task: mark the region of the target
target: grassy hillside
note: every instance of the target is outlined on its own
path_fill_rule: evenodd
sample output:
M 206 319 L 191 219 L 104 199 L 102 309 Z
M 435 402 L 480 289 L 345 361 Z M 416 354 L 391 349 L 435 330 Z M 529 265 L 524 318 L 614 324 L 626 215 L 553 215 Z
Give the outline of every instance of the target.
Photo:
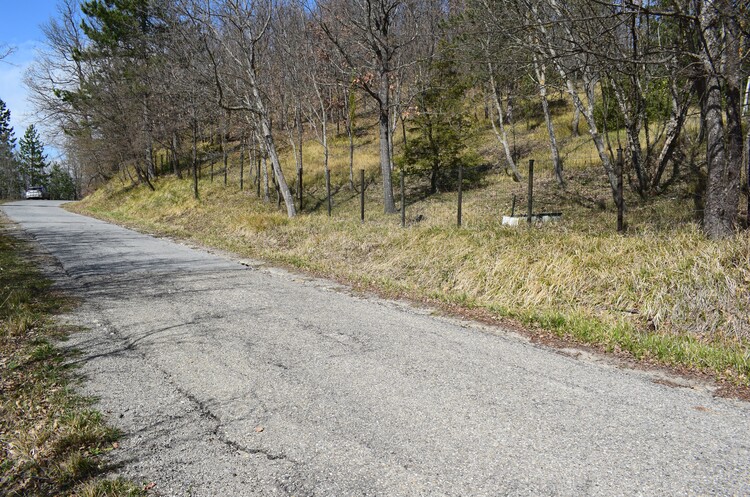
M 670 191 L 648 202 L 626 194 L 628 233 L 623 235 L 615 233 L 616 215 L 603 171 L 586 136 L 571 138 L 569 113 L 560 112 L 555 121 L 565 160 L 567 184 L 564 190 L 556 185 L 552 175 L 545 127 L 532 119 L 515 127 L 515 142 L 524 168 L 528 158 L 536 158 L 535 211 L 563 211 L 561 223 L 510 228 L 501 225 L 502 214 L 509 214 L 514 193 L 518 199 L 518 213 L 526 209 L 526 184 L 516 183 L 502 170 L 492 169 L 475 178 L 464 193 L 463 228 L 456 227 L 456 192 L 427 195 L 425 180 L 407 177 L 407 228 L 400 228 L 400 217 L 383 215 L 375 130 L 371 129 L 357 139 L 356 168 L 366 168 L 368 178 L 366 223 L 359 223 L 359 198 L 348 186 L 347 137 L 333 138 L 331 167 L 335 194 L 332 218 L 326 216 L 321 149 L 311 138 L 305 148 L 306 211 L 291 221 L 277 205 L 274 191 L 268 204 L 256 197 L 254 188 L 239 191 L 239 153 L 233 154 L 226 188 L 220 174 L 211 182 L 204 167 L 200 201 L 192 198 L 191 182 L 165 176 L 156 181 L 157 192 L 117 179 L 72 208 L 87 213 L 149 231 L 193 240 L 241 254 L 343 280 L 359 288 L 373 289 L 390 296 L 403 296 L 510 320 L 565 338 L 646 361 L 705 371 L 735 384 L 750 385 L 750 239 L 747 231 L 725 241 L 707 241 L 694 223 L 689 189 L 678 181 Z M 499 148 L 486 123 L 480 123 L 469 144 L 489 162 L 500 163 Z M 288 149 L 284 160 L 290 183 L 295 165 Z

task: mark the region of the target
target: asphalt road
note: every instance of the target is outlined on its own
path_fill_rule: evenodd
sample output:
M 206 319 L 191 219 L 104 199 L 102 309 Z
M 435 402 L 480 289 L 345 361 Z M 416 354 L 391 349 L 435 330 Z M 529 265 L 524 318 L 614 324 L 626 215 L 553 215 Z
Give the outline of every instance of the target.
M 2 210 L 60 263 L 54 273 L 59 285 L 81 298 L 83 305 L 68 319 L 89 329 L 75 334 L 68 343 L 83 352 L 76 358 L 85 377 L 84 391 L 99 398 L 98 408 L 126 434 L 118 449 L 111 452 L 117 473 L 144 483 L 155 482 L 151 495 L 190 496 L 313 495 L 319 496 L 514 495 L 750 495 L 750 408 L 747 403 L 716 398 L 701 385 L 668 386 L 652 373 L 630 370 L 588 355 L 539 347 L 510 332 L 446 318 L 399 303 L 354 294 L 334 283 L 298 275 L 250 261 L 238 261 L 66 212 L 54 202 L 29 201 L 2 205 Z

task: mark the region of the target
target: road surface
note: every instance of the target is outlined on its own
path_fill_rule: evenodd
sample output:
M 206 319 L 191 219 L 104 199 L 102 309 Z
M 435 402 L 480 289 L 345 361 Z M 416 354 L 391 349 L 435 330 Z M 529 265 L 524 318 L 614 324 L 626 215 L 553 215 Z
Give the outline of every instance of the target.
M 750 409 L 745 402 L 715 398 L 708 387 L 666 385 L 651 373 L 621 368 L 609 361 L 538 346 L 510 332 L 432 315 L 404 304 L 354 294 L 338 284 L 290 273 L 262 264 L 209 253 L 66 212 L 53 201 L 25 201 L 2 205 L 2 210 L 59 263 L 55 276 L 60 285 L 83 300 L 71 320 L 88 328 L 73 335 L 69 343 L 83 352 L 76 359 L 85 377 L 84 392 L 99 397 L 98 407 L 126 436 L 112 455 L 119 474 L 143 483 L 154 482 L 153 496 L 242 496 L 267 495 L 323 496 L 674 495 L 750 495 Z

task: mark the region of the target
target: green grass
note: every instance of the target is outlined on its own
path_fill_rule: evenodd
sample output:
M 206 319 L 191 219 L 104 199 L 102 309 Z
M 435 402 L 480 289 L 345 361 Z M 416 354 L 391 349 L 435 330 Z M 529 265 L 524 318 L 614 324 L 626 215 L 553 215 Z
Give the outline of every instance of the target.
M 367 188 L 365 224 L 359 223 L 359 198 L 349 188 L 346 139 L 331 140 L 334 186 L 343 185 L 335 197 L 332 218 L 327 218 L 323 197 L 320 149 L 311 142 L 305 149 L 307 211 L 290 221 L 276 206 L 274 192 L 270 204 L 256 198 L 254 189 L 239 192 L 237 156 L 233 156 L 229 185 L 201 180 L 201 200 L 193 200 L 190 181 L 164 177 L 156 182 L 157 192 L 115 181 L 83 201 L 74 209 L 146 230 L 194 240 L 223 249 L 347 281 L 354 286 L 421 301 L 475 309 L 583 343 L 650 362 L 709 372 L 719 379 L 750 386 L 750 237 L 746 231 L 723 241 L 708 241 L 694 222 L 689 185 L 680 181 L 664 194 L 645 201 L 632 194 L 626 195 L 628 233 L 615 233 L 616 215 L 606 180 L 587 137 L 571 137 L 566 124 L 570 116 L 563 113 L 556 117 L 563 156 L 568 157 L 566 189 L 556 186 L 549 163 L 538 159 L 535 190 L 535 211 L 562 211 L 563 222 L 544 226 L 509 228 L 501 225 L 501 216 L 510 212 L 513 195 L 517 195 L 519 212 L 525 210 L 526 184 L 513 182 L 504 172 L 491 171 L 464 192 L 464 227 L 456 228 L 456 192 L 426 196 L 426 183 L 414 177 L 407 180 L 407 229 L 400 228 L 400 217 L 382 214 L 382 190 L 378 181 L 377 142 L 372 134 L 360 138 L 354 161 L 376 180 Z M 518 126 L 518 147 L 532 151 L 520 161 L 548 156 L 543 126 Z M 490 161 L 496 160 L 491 130 L 481 127 L 470 143 Z M 289 178 L 293 178 L 294 161 L 287 148 L 281 156 Z
M 104 423 L 99 413 L 91 409 L 89 401 L 75 394 L 71 388 L 71 371 L 64 364 L 64 354 L 51 343 L 64 337 L 66 331 L 55 323 L 54 314 L 70 307 L 71 302 L 51 289 L 49 281 L 44 278 L 32 262 L 32 256 L 28 246 L 0 230 L 0 392 L 0 494 L 7 496 L 52 496 L 67 495 L 113 497 L 143 495 L 134 485 L 123 481 L 110 481 L 101 479 L 106 468 L 100 456 L 110 450 L 119 434 Z

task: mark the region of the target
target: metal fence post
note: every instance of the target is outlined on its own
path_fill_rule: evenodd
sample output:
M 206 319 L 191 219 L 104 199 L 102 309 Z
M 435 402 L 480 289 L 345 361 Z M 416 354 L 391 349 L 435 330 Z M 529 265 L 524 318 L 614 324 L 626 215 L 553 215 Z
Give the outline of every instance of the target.
M 326 190 L 327 200 L 327 209 L 328 217 L 331 217 L 332 209 L 331 193 L 330 178 L 330 170 L 326 170 L 325 173 Z
M 463 172 L 463 166 L 459 164 L 458 175 L 458 195 L 457 218 L 457 226 L 460 227 L 462 226 L 462 194 Z
M 617 154 L 617 232 L 624 232 L 624 203 L 623 180 L 624 158 L 622 149 L 618 147 Z
M 301 166 L 298 170 L 298 185 L 299 195 L 298 193 L 299 199 L 299 207 L 300 213 L 303 209 L 303 170 Z
M 530 158 L 528 169 L 528 201 L 527 214 L 528 218 L 527 220 L 528 224 L 532 224 L 533 208 L 533 186 L 534 164 L 534 160 Z
M 364 223 L 365 217 L 365 170 L 361 168 L 360 173 L 361 194 L 360 199 L 360 218 L 362 223 Z
M 405 214 L 406 210 L 405 201 L 405 181 L 403 167 L 401 173 L 400 183 L 401 203 L 401 226 L 405 228 L 405 218 L 406 218 Z
M 260 154 L 258 154 L 258 156 L 256 166 L 256 193 L 258 198 L 260 198 L 261 194 L 261 161 Z
M 244 191 L 244 172 L 245 150 L 245 142 L 244 135 L 241 139 L 240 160 L 240 191 Z

